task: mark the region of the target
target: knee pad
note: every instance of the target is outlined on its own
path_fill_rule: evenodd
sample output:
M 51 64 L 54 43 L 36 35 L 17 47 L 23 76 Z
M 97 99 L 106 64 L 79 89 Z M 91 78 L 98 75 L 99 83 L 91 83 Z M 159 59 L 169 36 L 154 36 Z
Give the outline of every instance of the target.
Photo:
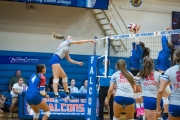
M 120 120 L 120 118 L 117 118 L 113 116 L 113 120 Z
M 34 112 L 33 118 L 37 118 L 38 120 L 39 116 L 39 113 L 36 113 Z
M 58 84 L 59 83 L 59 79 L 57 78 L 56 78 L 52 80 L 54 81 L 53 82 Z
M 140 93 L 135 93 L 135 99 L 140 98 L 141 98 L 141 93 L 139 92 Z
M 62 82 L 68 82 L 68 77 L 66 77 L 62 79 Z
M 50 111 L 47 111 L 43 113 L 49 117 L 50 115 Z
M 167 97 L 162 97 L 163 101 L 163 105 L 169 104 L 169 101 Z

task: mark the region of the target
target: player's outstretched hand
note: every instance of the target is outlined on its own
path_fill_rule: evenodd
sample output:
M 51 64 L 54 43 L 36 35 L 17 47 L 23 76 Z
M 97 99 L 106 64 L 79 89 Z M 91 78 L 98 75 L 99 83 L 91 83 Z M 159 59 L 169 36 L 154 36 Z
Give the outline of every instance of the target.
M 96 43 L 96 40 L 91 40 L 92 43 Z
M 84 63 L 82 62 L 78 62 L 78 65 L 82 66 Z

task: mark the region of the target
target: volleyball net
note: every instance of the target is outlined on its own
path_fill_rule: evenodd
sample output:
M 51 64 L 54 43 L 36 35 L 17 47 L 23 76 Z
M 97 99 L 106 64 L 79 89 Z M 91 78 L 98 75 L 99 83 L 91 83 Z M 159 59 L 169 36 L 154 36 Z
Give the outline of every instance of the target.
M 102 60 L 101 59 L 105 60 L 104 67 L 105 72 L 104 76 L 98 76 L 98 74 L 97 73 L 97 77 L 111 77 L 107 75 L 108 71 L 108 67 L 109 67 L 107 63 L 109 59 L 115 57 L 113 58 L 125 59 L 128 68 L 128 59 L 131 55 L 131 52 L 133 48 L 132 45 L 132 43 L 136 41 L 140 41 L 144 43 L 146 47 L 150 49 L 150 57 L 154 58 L 152 59 L 157 59 L 158 55 L 158 54 L 162 49 L 162 39 L 161 41 L 162 36 L 166 36 L 169 42 L 173 41 L 172 40 L 172 35 L 175 34 L 180 34 L 180 29 L 178 29 L 176 30 L 158 31 L 154 32 L 150 32 L 134 34 L 125 34 L 121 35 L 107 36 L 103 38 L 96 38 L 95 40 L 97 41 L 94 48 L 94 55 L 99 55 L 97 64 L 102 64 Z M 113 65 L 110 65 L 114 68 L 115 67 L 114 63 Z M 98 66 L 100 65 L 96 65 Z

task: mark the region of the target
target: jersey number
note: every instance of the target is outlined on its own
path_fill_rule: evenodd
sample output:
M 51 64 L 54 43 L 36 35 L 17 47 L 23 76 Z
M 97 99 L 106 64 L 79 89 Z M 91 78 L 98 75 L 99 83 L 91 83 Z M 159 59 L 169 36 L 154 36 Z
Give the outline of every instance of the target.
M 176 75 L 177 82 L 180 82 L 180 71 L 178 71 L 177 70 Z
M 33 84 L 36 78 L 36 76 L 34 76 L 31 80 Z
M 154 80 L 154 73 L 151 73 L 150 75 L 146 77 L 146 81 L 149 80 Z
M 121 81 L 123 79 L 127 79 L 122 75 L 124 74 L 120 73 L 120 77 Z

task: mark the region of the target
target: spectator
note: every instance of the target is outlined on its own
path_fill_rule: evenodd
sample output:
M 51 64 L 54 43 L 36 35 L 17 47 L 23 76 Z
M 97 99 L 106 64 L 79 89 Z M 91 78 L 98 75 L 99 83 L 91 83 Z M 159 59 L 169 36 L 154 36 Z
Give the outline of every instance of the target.
M 54 92 L 53 87 L 53 77 L 52 75 L 49 81 L 48 88 L 48 92 Z M 64 89 L 62 85 L 62 81 L 60 77 L 59 80 L 58 89 L 59 93 L 60 91 L 64 91 Z
M 87 93 L 87 88 L 88 80 L 84 80 L 83 83 L 83 84 L 80 89 L 79 92 L 80 93 Z
M 10 115 L 8 116 L 12 118 L 13 116 L 13 114 L 12 114 L 16 105 L 17 105 L 18 99 L 18 94 L 21 94 L 23 90 L 23 86 L 25 85 L 26 87 L 26 85 L 22 83 L 24 82 L 23 78 L 20 77 L 18 80 L 18 83 L 16 83 L 13 85 L 11 93 L 12 97 L 10 111 Z
M 104 120 L 103 114 L 104 106 L 104 102 L 107 96 L 107 95 L 109 88 L 110 83 L 110 79 L 109 77 L 107 78 L 101 77 L 99 80 L 100 84 L 99 95 L 99 120 Z M 113 120 L 113 95 L 112 95 L 109 102 L 109 109 L 108 111 L 110 115 L 110 119 Z M 100 69 L 99 70 L 99 74 L 100 76 L 104 76 L 106 74 L 105 71 L 104 67 Z M 108 75 L 106 76 L 112 76 L 114 72 L 114 70 L 110 68 L 108 68 L 107 71 L 108 71 Z M 107 61 L 107 66 L 110 65 L 110 60 Z M 103 60 L 103 65 L 105 65 L 105 60 Z
M 71 79 L 70 85 L 71 84 L 68 88 L 69 88 L 71 93 L 78 93 L 78 89 L 79 88 L 75 87 L 75 79 Z
M 24 78 L 22 77 L 21 76 L 21 71 L 19 70 L 16 71 L 16 76 L 15 76 L 10 79 L 9 86 L 9 91 L 13 90 L 12 89 L 12 86 L 16 83 L 18 82 L 19 78 L 22 78 L 24 82 L 25 85 L 26 83 L 26 82 Z
M 3 113 L 5 111 L 1 110 L 1 108 L 5 107 L 4 106 L 4 103 L 6 99 L 6 96 L 5 98 L 3 94 L 0 94 L 0 109 L 0 113 Z

